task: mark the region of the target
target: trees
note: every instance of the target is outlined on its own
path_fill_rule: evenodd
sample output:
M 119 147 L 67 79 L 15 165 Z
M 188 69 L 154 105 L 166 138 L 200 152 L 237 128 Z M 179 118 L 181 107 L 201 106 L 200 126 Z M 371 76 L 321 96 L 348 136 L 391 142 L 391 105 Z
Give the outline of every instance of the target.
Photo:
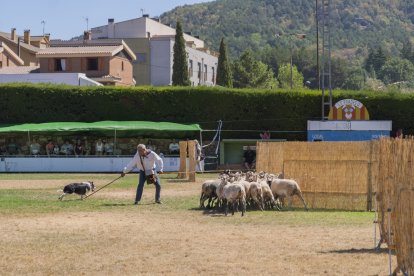
M 411 62 L 406 59 L 402 59 L 398 57 L 395 57 L 388 60 L 383 66 L 379 74 L 379 78 L 386 84 L 390 84 L 395 82 L 406 81 L 412 81 L 414 77 L 414 66 Z
M 234 87 L 241 88 L 275 88 L 276 84 L 273 71 L 265 64 L 253 58 L 251 50 L 248 50 L 243 53 L 239 59 L 235 62 L 233 71 L 234 81 Z
M 233 87 L 233 83 L 232 76 L 231 67 L 228 58 L 227 51 L 227 47 L 224 41 L 224 38 L 222 38 L 220 45 L 219 55 L 218 60 L 217 75 L 217 79 L 216 84 L 225 87 Z
M 376 49 L 370 48 L 369 51 L 368 55 L 364 63 L 364 67 L 365 69 L 371 77 L 375 78 L 378 73 L 380 72 L 381 68 L 385 63 L 387 59 L 387 57 L 383 50 L 381 46 Z
M 176 28 L 175 42 L 173 50 L 174 52 L 173 59 L 173 63 L 172 86 L 189 86 L 190 82 L 188 73 L 187 54 L 185 47 L 185 42 L 181 24 L 178 20 Z
M 380 46 L 375 53 L 373 59 L 373 67 L 377 75 L 379 73 L 382 67 L 386 62 L 387 58 L 386 53 L 385 55 L 384 51 L 381 46 Z
M 292 80 L 292 88 L 299 88 L 303 87 L 303 83 L 304 79 L 303 75 L 298 71 L 296 66 L 294 65 L 291 71 L 291 67 L 290 63 L 285 63 L 280 65 L 278 72 L 279 72 L 278 76 L 278 80 L 281 88 L 289 88 Z M 291 75 L 292 72 L 292 77 Z
M 367 58 L 365 60 L 364 64 L 364 68 L 368 73 L 370 76 L 375 78 L 374 62 L 374 58 L 375 52 L 373 48 L 369 48 L 369 50 Z
M 406 59 L 414 63 L 414 53 L 412 49 L 412 45 L 408 38 L 403 42 L 403 46 L 401 52 L 401 58 Z

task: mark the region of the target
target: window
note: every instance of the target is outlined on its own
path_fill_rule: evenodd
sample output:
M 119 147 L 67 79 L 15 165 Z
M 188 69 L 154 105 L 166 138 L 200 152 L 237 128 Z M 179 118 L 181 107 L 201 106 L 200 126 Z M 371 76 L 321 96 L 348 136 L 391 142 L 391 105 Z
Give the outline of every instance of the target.
M 204 81 L 207 81 L 207 66 L 205 63 L 204 68 Z
M 212 80 L 211 80 L 214 84 L 215 82 L 215 67 L 212 67 Z
M 66 69 L 66 59 L 55 59 L 55 71 L 59 72 L 62 71 L 66 71 L 67 67 Z
M 193 75 L 193 60 L 189 60 L 189 70 L 188 68 L 189 72 L 189 77 L 191 78 Z
M 145 64 L 146 62 L 146 53 L 135 53 L 136 57 L 136 61 L 135 59 L 134 63 L 141 64 Z
M 201 70 L 202 66 L 201 68 L 201 64 L 202 63 L 198 62 L 198 78 L 201 79 Z
M 86 70 L 91 71 L 98 71 L 98 58 L 88 58 L 88 69 Z

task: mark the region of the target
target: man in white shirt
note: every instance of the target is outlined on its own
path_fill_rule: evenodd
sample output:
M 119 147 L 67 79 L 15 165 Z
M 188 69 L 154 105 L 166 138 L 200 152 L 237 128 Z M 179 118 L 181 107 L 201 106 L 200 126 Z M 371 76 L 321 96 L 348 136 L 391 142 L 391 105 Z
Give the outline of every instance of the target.
M 170 154 L 179 154 L 179 152 L 180 148 L 178 142 L 177 144 L 176 140 L 173 140 L 172 143 L 169 144 L 169 150 Z
M 144 144 L 139 144 L 137 147 L 137 152 L 134 157 L 123 170 L 121 177 L 126 176 L 124 175 L 136 167 L 139 171 L 139 180 L 137 188 L 136 196 L 134 205 L 138 205 L 141 199 L 143 191 L 144 184 L 146 180 L 146 176 L 155 175 L 156 179 L 155 184 L 156 189 L 155 198 L 155 203 L 161 204 L 160 198 L 160 194 L 161 188 L 159 177 L 157 175 L 157 170 L 159 173 L 163 173 L 163 162 L 161 158 L 154 151 L 148 150 Z

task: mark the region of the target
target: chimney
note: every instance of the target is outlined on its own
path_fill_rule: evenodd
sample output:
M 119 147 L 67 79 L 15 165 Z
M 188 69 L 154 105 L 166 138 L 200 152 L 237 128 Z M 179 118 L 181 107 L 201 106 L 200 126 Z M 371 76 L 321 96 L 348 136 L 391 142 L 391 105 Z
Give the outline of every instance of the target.
M 28 30 L 24 30 L 24 43 L 29 44 L 30 44 L 31 40 L 30 33 L 30 29 L 26 29 Z
M 16 37 L 17 39 L 16 34 L 16 28 L 12 28 L 11 31 L 11 39 L 12 41 L 16 41 Z
M 143 17 L 149 18 L 149 14 L 143 14 Z
M 83 39 L 86 40 L 91 40 L 91 32 L 89 31 L 84 31 Z
M 113 18 L 109 18 L 108 21 L 108 35 L 107 33 L 108 38 L 115 38 L 115 27 L 114 20 Z

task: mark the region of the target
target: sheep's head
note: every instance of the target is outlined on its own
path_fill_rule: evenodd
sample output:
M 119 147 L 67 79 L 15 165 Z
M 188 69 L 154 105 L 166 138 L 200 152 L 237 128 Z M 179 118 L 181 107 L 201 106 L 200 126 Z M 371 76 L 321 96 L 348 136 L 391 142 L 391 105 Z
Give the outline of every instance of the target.
M 275 177 L 275 175 L 273 174 L 268 174 L 266 177 L 266 181 L 269 186 L 270 186 L 272 182 Z
M 259 178 L 264 178 L 266 176 L 266 172 L 264 171 L 260 171 L 258 174 Z

